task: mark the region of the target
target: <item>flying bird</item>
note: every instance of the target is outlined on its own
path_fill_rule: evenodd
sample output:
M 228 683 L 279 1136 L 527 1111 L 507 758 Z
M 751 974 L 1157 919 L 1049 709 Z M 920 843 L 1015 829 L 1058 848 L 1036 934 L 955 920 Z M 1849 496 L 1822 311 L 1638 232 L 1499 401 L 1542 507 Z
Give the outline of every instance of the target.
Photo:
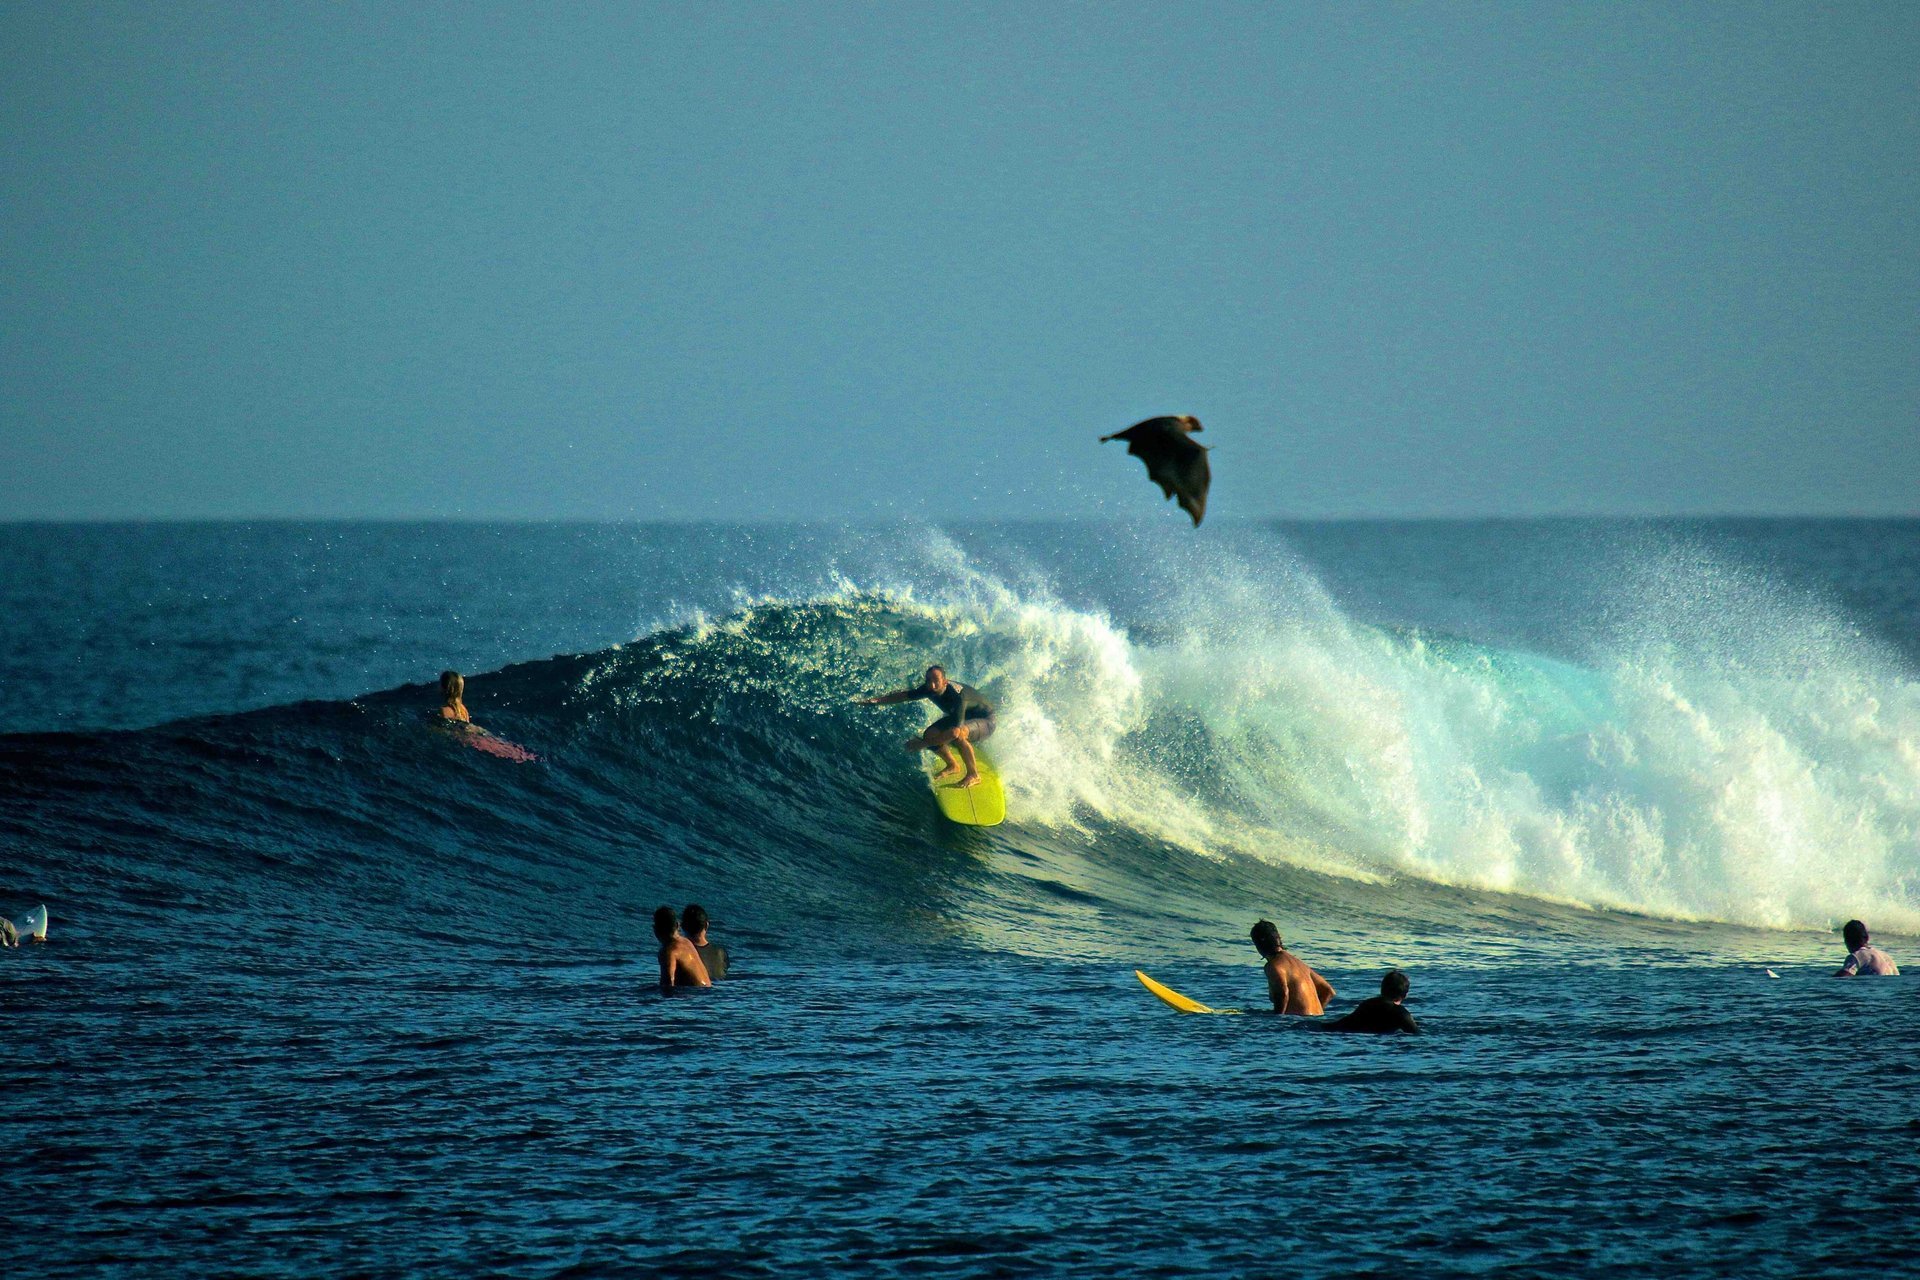
M 1202 424 L 1194 417 L 1182 415 L 1150 418 L 1112 435 L 1100 438 L 1102 443 L 1118 439 L 1128 441 L 1128 454 L 1142 458 L 1150 479 L 1159 485 L 1167 499 L 1178 497 L 1179 506 L 1191 516 L 1194 526 L 1198 527 L 1204 515 L 1211 478 L 1206 448 L 1193 440 L 1191 434 L 1202 430 Z

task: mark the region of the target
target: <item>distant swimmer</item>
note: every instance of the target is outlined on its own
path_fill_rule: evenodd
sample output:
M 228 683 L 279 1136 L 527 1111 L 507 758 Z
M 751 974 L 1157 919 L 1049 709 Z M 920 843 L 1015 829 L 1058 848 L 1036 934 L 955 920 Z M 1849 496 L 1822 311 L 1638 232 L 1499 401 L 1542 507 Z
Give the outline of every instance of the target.
M 1864 924 L 1857 919 L 1848 921 L 1843 928 L 1843 938 L 1850 954 L 1834 976 L 1898 976 L 1900 971 L 1890 956 L 1876 947 L 1869 945 L 1869 932 Z
M 439 714 L 445 720 L 470 725 L 470 715 L 464 704 L 464 678 L 459 672 L 452 670 L 442 671 L 440 681 L 443 703 Z
M 1180 415 L 1150 418 L 1112 435 L 1100 438 L 1102 443 L 1118 439 L 1128 441 L 1128 454 L 1142 459 L 1151 480 L 1159 485 L 1166 499 L 1178 497 L 1179 506 L 1189 514 L 1196 528 L 1204 516 L 1211 479 L 1206 447 L 1198 444 L 1190 437 L 1203 429 L 1197 418 Z
M 464 703 L 464 678 L 458 671 L 448 670 L 441 673 L 440 684 L 443 701 L 436 720 L 441 727 L 464 736 L 466 744 L 482 752 L 519 763 L 539 762 L 540 757 L 525 747 L 502 738 L 471 722 L 469 713 Z
M 1404 1007 L 1403 1002 L 1409 989 L 1409 980 L 1404 973 L 1396 969 L 1386 973 L 1381 982 L 1380 995 L 1363 1000 L 1351 1011 L 1328 1026 L 1327 1030 L 1369 1033 L 1386 1033 L 1401 1032 L 1420 1034 L 1420 1027 Z
M 1264 969 L 1271 1001 L 1275 1012 L 1314 1016 L 1323 1014 L 1326 1001 L 1335 997 L 1335 989 L 1321 976 L 1296 956 L 1285 950 L 1277 928 L 1272 922 L 1260 920 L 1249 932 L 1257 951 L 1267 960 Z
M 677 933 L 679 921 L 671 908 L 663 905 L 655 910 L 653 925 L 655 934 L 661 945 L 658 954 L 660 991 L 670 995 L 677 987 L 710 987 L 711 980 L 699 952 L 691 942 Z
M 728 966 L 728 954 L 724 946 L 709 941 L 707 935 L 710 920 L 706 911 L 700 904 L 688 904 L 681 913 L 680 931 L 696 950 L 710 978 L 717 981 L 726 977 Z
M 957 747 L 965 763 L 960 785 L 973 786 L 980 781 L 974 747 L 990 736 L 996 727 L 995 708 L 973 688 L 949 679 L 942 666 L 929 666 L 919 687 L 854 700 L 859 704 L 877 706 L 923 699 L 931 701 L 944 713 L 917 737 L 906 742 L 908 752 L 933 751 L 945 766 L 935 777 L 943 779 L 963 770 L 949 747 Z

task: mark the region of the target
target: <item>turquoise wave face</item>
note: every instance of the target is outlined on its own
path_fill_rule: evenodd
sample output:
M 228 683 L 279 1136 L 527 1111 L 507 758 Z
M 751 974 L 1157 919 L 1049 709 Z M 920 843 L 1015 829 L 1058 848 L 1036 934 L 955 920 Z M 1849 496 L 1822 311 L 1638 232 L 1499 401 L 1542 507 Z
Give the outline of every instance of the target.
M 955 574 L 937 593 L 840 587 L 807 600 L 765 600 L 654 632 L 629 645 L 470 677 L 476 721 L 541 756 L 530 764 L 473 751 L 429 717 L 437 697 L 422 686 L 106 736 L 0 739 L 0 821 L 16 849 L 91 844 L 99 858 L 53 869 L 61 891 L 262 913 L 290 930 L 375 909 L 449 936 L 491 936 L 526 914 L 587 938 L 621 934 L 658 899 L 697 898 L 781 932 L 837 921 L 899 941 L 953 938 L 1042 954 L 1105 954 L 1264 902 L 1313 904 L 1354 932 L 1406 935 L 1529 914 L 1540 931 L 1611 927 L 1580 908 L 1750 925 L 1821 928 L 1855 914 L 1892 930 L 1915 927 L 1913 831 L 1920 816 L 1920 687 L 1855 663 L 1796 673 L 1687 662 L 1669 650 L 1594 666 L 1422 632 L 1356 624 L 1302 579 L 1276 600 L 1273 582 L 1215 580 L 1177 625 L 1137 628 L 983 574 Z M 994 834 L 957 832 L 936 818 L 916 760 L 900 746 L 932 714 L 922 706 L 861 708 L 853 696 L 912 684 L 931 659 L 985 691 L 1001 708 L 993 751 L 1007 784 L 1012 821 Z

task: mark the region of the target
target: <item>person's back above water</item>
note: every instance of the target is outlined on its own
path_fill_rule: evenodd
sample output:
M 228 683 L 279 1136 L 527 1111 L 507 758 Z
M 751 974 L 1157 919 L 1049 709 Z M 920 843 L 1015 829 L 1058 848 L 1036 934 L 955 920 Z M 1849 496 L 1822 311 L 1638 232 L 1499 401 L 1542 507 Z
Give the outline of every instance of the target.
M 1402 1005 L 1410 984 L 1405 974 L 1396 969 L 1388 972 L 1382 979 L 1380 995 L 1363 1000 L 1352 1011 L 1327 1026 L 1328 1030 L 1368 1033 L 1386 1033 L 1401 1032 L 1420 1034 L 1420 1027 Z
M 698 904 L 688 904 L 681 913 L 680 930 L 700 956 L 710 979 L 717 981 L 726 977 L 728 966 L 728 954 L 724 946 L 709 941 L 706 934 L 710 923 L 707 911 Z
M 1276 926 L 1262 919 L 1250 931 L 1251 940 L 1266 962 L 1264 969 L 1270 998 L 1275 1012 L 1314 1016 L 1323 1014 L 1325 1002 L 1335 996 L 1335 990 L 1326 980 L 1297 957 L 1285 950 Z
M 459 672 L 452 670 L 442 671 L 440 680 L 443 702 L 439 714 L 443 720 L 464 725 L 470 724 L 470 715 L 464 704 L 464 678 Z
M 1860 920 L 1849 920 L 1843 928 L 1843 938 L 1850 955 L 1833 976 L 1899 976 L 1899 969 L 1890 956 L 1876 947 L 1869 945 L 1869 931 Z
M 700 955 L 691 942 L 678 934 L 678 919 L 671 908 L 663 905 L 656 909 L 653 924 L 654 932 L 661 945 L 658 953 L 659 967 L 659 983 L 662 994 L 670 994 L 678 987 L 709 987 L 711 981 Z

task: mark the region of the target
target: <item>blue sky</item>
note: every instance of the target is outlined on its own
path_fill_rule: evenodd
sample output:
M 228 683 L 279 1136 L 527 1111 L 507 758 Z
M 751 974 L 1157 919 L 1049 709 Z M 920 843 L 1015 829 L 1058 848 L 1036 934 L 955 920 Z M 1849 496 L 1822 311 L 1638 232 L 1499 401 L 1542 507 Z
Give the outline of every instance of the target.
M 302 516 L 934 518 L 1154 514 L 1160 496 L 1105 434 L 1157 412 L 1198 414 L 1215 449 L 1212 517 L 1920 512 L 1920 5 L 1258 4 L 14 5 L 0 16 L 0 518 Z

